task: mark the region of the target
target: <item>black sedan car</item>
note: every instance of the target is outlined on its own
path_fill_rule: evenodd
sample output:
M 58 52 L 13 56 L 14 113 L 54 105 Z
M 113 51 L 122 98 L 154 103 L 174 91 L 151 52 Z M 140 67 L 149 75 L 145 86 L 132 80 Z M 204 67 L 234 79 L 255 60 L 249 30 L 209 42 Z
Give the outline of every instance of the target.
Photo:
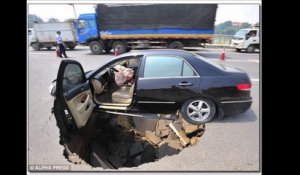
M 247 74 L 239 69 L 213 63 L 198 55 L 189 52 L 177 50 L 148 50 L 144 51 L 136 51 L 120 55 L 105 63 L 93 71 L 85 72 L 79 62 L 72 60 L 65 59 L 61 61 L 56 81 L 56 84 L 52 90 L 52 95 L 56 97 L 54 103 L 54 112 L 56 119 L 63 123 L 63 125 L 78 128 L 85 126 L 92 112 L 101 112 L 131 116 L 142 116 L 146 117 L 151 115 L 171 113 L 179 110 L 186 121 L 192 124 L 201 124 L 211 121 L 215 116 L 232 115 L 242 113 L 248 110 L 252 103 L 252 97 L 250 96 L 251 82 Z M 120 76 L 120 71 L 130 70 L 131 76 L 126 75 Z

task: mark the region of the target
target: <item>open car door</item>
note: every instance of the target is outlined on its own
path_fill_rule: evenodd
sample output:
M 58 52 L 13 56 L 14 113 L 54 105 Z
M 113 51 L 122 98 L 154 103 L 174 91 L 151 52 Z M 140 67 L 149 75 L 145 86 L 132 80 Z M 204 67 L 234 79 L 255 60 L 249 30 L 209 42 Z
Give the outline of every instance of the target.
M 89 83 L 85 76 L 84 71 L 80 63 L 76 61 L 72 60 L 62 60 L 59 69 L 57 76 L 56 89 L 56 98 L 54 104 L 54 113 L 56 117 L 58 123 L 63 124 L 67 129 L 71 127 L 80 128 L 85 126 L 93 110 L 95 105 L 92 99 L 92 94 L 90 88 Z

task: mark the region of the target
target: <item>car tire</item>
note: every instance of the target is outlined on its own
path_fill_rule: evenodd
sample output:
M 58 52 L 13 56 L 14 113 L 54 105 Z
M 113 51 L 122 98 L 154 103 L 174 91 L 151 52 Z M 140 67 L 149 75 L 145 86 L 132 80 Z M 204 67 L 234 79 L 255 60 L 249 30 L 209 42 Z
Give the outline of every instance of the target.
M 60 141 L 59 141 L 61 145 L 63 145 L 69 141 L 71 133 L 76 130 L 76 128 L 68 123 L 65 118 L 63 113 L 61 111 L 61 101 L 57 99 L 55 99 L 54 102 L 54 110 L 53 110 L 56 121 L 57 126 L 59 129 L 60 137 Z
M 181 108 L 181 112 L 183 117 L 188 123 L 198 125 L 209 122 L 210 121 L 215 117 L 216 111 L 216 107 L 214 103 L 210 100 L 205 98 L 194 98 L 196 99 L 191 99 L 184 102 Z
M 256 48 L 252 45 L 251 45 L 245 50 L 249 53 L 253 53 L 255 49 Z
M 98 41 L 93 41 L 88 45 L 90 46 L 90 50 L 91 50 L 93 54 L 101 54 L 104 46 L 103 47 L 103 43 Z
M 126 45 L 121 41 L 118 41 L 114 42 L 112 47 L 114 51 L 117 49 L 118 49 L 118 53 L 121 54 L 125 53 L 126 51 Z
M 179 41 L 173 41 L 175 42 L 171 42 L 168 47 L 168 48 L 173 49 L 181 49 L 181 51 L 184 47 L 184 45 Z

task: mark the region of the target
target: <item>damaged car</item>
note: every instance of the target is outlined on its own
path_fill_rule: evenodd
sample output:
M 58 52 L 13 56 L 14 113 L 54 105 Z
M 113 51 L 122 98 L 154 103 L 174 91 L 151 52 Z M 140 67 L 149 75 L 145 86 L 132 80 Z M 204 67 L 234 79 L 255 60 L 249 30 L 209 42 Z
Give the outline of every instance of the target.
M 249 76 L 244 71 L 223 65 L 215 64 L 196 54 L 184 51 L 176 50 L 145 50 L 141 51 L 134 51 L 124 54 L 118 56 L 101 65 L 96 69 L 85 73 L 80 63 L 74 60 L 66 59 L 62 60 L 58 71 L 57 78 L 54 83 L 50 88 L 51 94 L 55 97 L 53 111 L 57 121 L 58 125 L 67 130 L 72 129 L 77 129 L 85 126 L 92 113 L 96 112 L 136 117 L 142 117 L 146 118 L 158 114 L 173 114 L 180 111 L 184 119 L 189 123 L 199 125 L 210 121 L 217 116 L 221 119 L 223 115 L 233 115 L 245 112 L 250 108 L 252 103 L 251 90 L 252 85 Z

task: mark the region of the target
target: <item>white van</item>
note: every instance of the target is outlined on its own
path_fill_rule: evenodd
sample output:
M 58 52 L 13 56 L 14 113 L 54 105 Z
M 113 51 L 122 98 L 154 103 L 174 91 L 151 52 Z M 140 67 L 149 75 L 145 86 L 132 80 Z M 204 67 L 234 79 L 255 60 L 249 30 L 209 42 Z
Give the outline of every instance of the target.
M 233 37 L 230 45 L 231 47 L 236 49 L 236 51 L 246 50 L 249 53 L 251 53 L 255 51 L 255 49 L 259 49 L 260 48 L 259 35 L 259 28 L 257 27 L 252 27 L 254 28 L 239 29 Z

